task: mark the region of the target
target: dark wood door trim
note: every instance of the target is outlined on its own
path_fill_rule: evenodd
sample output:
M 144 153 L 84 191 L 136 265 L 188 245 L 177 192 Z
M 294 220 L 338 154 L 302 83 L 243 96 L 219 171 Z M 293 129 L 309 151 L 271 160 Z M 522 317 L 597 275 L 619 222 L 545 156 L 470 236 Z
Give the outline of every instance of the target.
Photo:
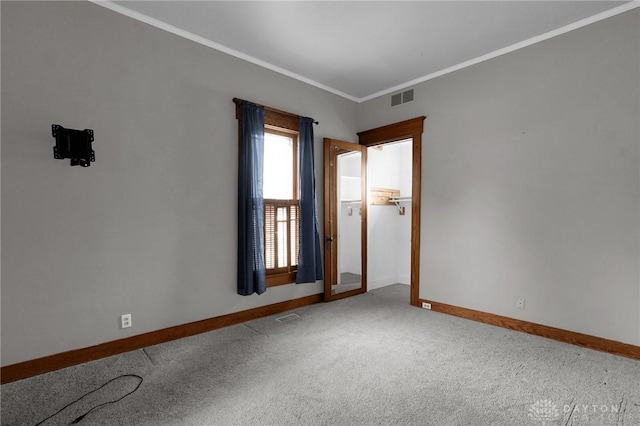
M 423 124 L 427 116 L 420 116 L 415 118 L 400 122 L 364 131 L 358 133 L 360 144 L 369 147 L 399 141 L 405 139 L 412 139 L 412 206 L 411 229 L 411 261 L 410 304 L 414 306 L 419 306 L 419 286 L 420 254 L 421 184 L 421 160 Z
M 423 123 L 427 116 L 421 116 L 415 118 L 392 124 L 356 133 L 359 135 L 359 145 L 374 146 L 410 138 L 423 133 Z

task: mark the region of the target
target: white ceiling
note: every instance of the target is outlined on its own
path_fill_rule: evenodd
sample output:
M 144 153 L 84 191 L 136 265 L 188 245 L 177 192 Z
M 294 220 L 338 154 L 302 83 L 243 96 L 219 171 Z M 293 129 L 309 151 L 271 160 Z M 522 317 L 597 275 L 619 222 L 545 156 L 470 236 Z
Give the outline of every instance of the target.
M 122 1 L 100 2 L 96 3 L 252 62 L 293 77 L 356 101 L 367 100 L 530 44 L 638 6 L 638 1 L 441 1 L 344 1 L 340 2 L 320 1 Z

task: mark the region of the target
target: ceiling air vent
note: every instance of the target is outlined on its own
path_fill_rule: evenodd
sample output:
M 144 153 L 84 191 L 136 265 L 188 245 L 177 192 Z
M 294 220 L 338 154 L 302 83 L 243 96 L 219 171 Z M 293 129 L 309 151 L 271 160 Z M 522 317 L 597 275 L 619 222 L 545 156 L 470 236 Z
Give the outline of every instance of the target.
M 393 94 L 391 97 L 391 107 L 396 106 L 405 103 L 410 102 L 414 100 L 414 90 L 412 89 L 401 93 Z

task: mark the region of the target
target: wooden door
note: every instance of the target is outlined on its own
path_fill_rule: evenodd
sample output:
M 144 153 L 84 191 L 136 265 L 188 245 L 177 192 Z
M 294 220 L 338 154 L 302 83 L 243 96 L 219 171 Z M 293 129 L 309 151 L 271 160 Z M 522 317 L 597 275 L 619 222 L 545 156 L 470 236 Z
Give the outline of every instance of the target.
M 367 234 L 366 147 L 357 144 L 325 138 L 324 143 L 324 219 L 325 289 L 324 296 L 326 302 L 366 292 L 366 238 Z

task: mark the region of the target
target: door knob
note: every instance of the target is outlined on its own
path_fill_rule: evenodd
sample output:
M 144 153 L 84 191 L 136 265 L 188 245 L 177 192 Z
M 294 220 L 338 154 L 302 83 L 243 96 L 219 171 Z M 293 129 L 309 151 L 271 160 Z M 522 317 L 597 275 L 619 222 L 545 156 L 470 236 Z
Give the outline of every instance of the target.
M 332 235 L 326 237 L 326 249 L 329 250 L 331 249 L 331 243 L 332 243 L 334 239 Z

